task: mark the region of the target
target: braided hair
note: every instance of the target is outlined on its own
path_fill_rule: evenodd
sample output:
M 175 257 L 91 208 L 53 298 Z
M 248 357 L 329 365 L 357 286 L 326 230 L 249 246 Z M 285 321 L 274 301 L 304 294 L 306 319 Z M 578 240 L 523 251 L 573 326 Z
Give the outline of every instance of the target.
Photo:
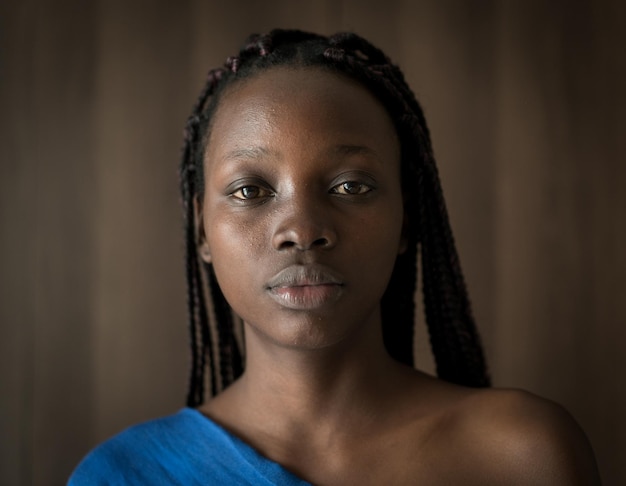
M 490 384 L 482 349 L 475 325 L 449 221 L 431 145 L 430 136 L 422 110 L 399 68 L 379 49 L 358 35 L 351 33 L 341 33 L 328 37 L 297 30 L 274 30 L 267 34 L 250 36 L 237 56 L 229 57 L 222 67 L 211 70 L 187 123 L 180 175 L 185 227 L 186 266 L 191 346 L 191 370 L 187 401 L 188 407 L 203 404 L 208 388 L 212 397 L 237 379 L 244 370 L 243 339 L 243 322 L 234 313 L 221 292 L 211 265 L 204 262 L 199 255 L 199 225 L 195 216 L 194 200 L 201 200 L 204 192 L 203 158 L 213 115 L 224 89 L 239 81 L 276 66 L 313 66 L 343 74 L 361 83 L 385 106 L 395 126 L 401 148 L 401 175 L 407 224 L 406 233 L 409 248 L 398 257 L 389 283 L 381 301 L 384 344 L 390 355 L 400 362 L 413 366 L 413 340 L 415 321 L 415 295 L 418 271 L 418 255 L 421 259 L 425 315 L 438 376 L 444 380 L 466 386 L 483 387 Z

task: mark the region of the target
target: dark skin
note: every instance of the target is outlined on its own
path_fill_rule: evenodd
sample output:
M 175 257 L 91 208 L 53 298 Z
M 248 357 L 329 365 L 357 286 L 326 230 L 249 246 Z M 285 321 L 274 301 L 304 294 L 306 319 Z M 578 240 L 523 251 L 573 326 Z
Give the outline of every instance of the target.
M 398 254 L 405 251 L 399 145 L 394 127 L 383 106 L 361 85 L 342 76 L 316 68 L 274 68 L 226 89 L 214 117 L 205 154 L 205 193 L 197 205 L 201 231 L 201 255 L 212 264 L 227 300 L 246 324 L 246 370 L 239 380 L 201 407 L 201 411 L 257 449 L 260 453 L 314 484 L 425 484 L 590 485 L 599 483 L 593 455 L 583 432 L 560 406 L 520 391 L 467 389 L 441 381 L 393 361 L 384 349 L 381 332 L 380 301 Z

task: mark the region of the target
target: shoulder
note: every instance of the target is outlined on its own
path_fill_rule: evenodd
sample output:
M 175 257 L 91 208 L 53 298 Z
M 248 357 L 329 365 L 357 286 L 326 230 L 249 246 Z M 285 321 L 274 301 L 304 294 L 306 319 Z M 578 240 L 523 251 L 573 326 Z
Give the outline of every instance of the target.
M 471 471 L 486 484 L 490 481 L 506 484 L 585 485 L 599 484 L 598 472 L 591 447 L 583 431 L 569 413 L 558 404 L 524 391 L 490 389 L 486 390 L 467 390 L 447 409 L 443 423 L 449 433 L 454 434 L 457 450 L 462 453 Z
M 190 440 L 196 427 L 194 418 L 190 410 L 184 409 L 175 414 L 145 422 L 128 428 L 97 446 L 81 461 L 72 474 L 68 484 L 74 486 L 85 484 L 130 484 L 147 480 L 152 476 L 161 475 L 166 470 L 180 466 L 179 450 L 190 446 Z

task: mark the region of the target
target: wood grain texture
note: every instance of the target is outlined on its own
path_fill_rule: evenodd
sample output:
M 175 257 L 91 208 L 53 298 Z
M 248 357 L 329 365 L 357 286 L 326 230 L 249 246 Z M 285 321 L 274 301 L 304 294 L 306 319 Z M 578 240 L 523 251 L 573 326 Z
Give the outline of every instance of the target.
M 173 411 L 183 405 L 187 376 L 187 347 L 181 213 L 178 199 L 177 168 L 185 119 L 208 70 L 233 53 L 247 34 L 277 27 L 294 27 L 327 33 L 353 29 L 382 47 L 402 68 L 423 105 L 430 126 L 452 223 L 495 383 L 499 386 L 524 388 L 564 404 L 585 429 L 595 448 L 605 484 L 626 484 L 625 372 L 626 293 L 626 163 L 626 56 L 626 8 L 620 0 L 561 2 L 480 0 L 362 1 L 232 1 L 222 5 L 203 1 L 29 0 L 0 4 L 0 157 L 0 375 L 3 391 L 0 397 L 0 484 L 63 484 L 74 465 L 92 446 L 129 424 Z M 431 367 L 423 332 L 417 342 L 422 367 Z

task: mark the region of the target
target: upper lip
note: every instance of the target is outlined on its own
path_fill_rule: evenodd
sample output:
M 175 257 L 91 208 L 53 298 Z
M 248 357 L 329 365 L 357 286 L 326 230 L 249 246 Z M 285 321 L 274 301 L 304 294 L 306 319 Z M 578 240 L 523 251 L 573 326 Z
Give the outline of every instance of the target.
M 294 264 L 283 269 L 268 281 L 267 286 L 270 289 L 274 288 L 306 286 L 325 285 L 343 285 L 343 280 L 341 276 L 332 269 L 324 265 L 318 264 Z

